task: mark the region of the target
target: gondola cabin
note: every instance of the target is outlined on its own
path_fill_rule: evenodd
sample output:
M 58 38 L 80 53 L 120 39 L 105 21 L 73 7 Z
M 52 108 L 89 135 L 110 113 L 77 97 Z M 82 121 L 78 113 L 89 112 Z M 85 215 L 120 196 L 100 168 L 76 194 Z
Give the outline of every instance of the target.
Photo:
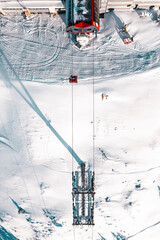
M 67 32 L 78 33 L 91 33 L 96 31 L 96 32 L 100 30 L 99 21 L 99 0 L 66 0 L 66 30 Z
M 72 83 L 78 83 L 77 78 L 77 76 L 75 76 L 71 75 L 69 79 L 69 82 Z

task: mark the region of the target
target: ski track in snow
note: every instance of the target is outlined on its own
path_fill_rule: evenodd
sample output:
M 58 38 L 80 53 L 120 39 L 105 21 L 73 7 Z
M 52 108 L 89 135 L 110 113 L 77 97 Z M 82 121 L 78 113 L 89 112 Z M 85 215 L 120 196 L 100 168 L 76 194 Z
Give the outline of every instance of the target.
M 42 81 L 45 77 L 47 82 L 62 82 L 68 78 L 72 70 L 72 50 L 74 55 L 73 64 L 74 73 L 82 78 L 86 78 L 93 73 L 93 68 L 92 64 L 93 60 L 93 46 L 88 47 L 86 50 L 77 49 L 69 39 L 67 33 L 63 32 L 65 28 L 65 24 L 58 19 L 55 18 L 57 25 L 54 24 L 54 19 L 49 20 L 45 16 L 41 17 L 39 16 L 27 21 L 22 18 L 15 19 L 15 26 L 5 19 L 2 16 L 0 20 L 1 24 L 1 36 L 0 34 L 1 45 L 6 56 L 9 58 L 12 65 L 21 80 L 36 81 Z M 120 36 L 115 36 L 116 32 L 107 33 L 108 28 L 104 29 L 108 35 L 101 37 L 102 33 L 98 34 L 98 41 L 94 40 L 94 52 L 96 56 L 96 59 L 94 63 L 96 76 L 102 76 L 106 79 L 142 71 L 160 66 L 159 60 L 160 48 L 159 46 L 152 50 L 139 47 L 138 41 L 135 40 L 134 47 L 126 46 L 125 47 L 121 40 L 120 44 L 116 39 Z M 109 21 L 110 26 L 115 26 L 115 16 L 109 19 L 109 13 L 106 20 Z M 65 73 L 63 70 L 65 66 Z M 81 64 L 79 67 L 79 61 Z M 39 76 L 39 70 L 41 73 Z
M 150 226 L 143 229 L 137 233 L 133 235 L 128 237 L 128 239 L 132 238 L 137 235 L 147 230 L 160 224 L 160 221 L 159 221 L 154 224 Z

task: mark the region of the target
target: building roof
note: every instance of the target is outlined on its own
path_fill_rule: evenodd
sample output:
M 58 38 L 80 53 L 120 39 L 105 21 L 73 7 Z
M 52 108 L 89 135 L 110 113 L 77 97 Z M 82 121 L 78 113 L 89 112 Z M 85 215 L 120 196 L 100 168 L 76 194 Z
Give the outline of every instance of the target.
M 100 12 L 106 12 L 110 9 L 114 9 L 118 11 L 123 10 L 123 11 L 132 9 L 138 4 L 139 9 L 140 8 L 149 8 L 150 6 L 154 6 L 158 8 L 160 7 L 160 0 L 100 0 Z M 14 0 L 0 0 L 0 9 L 8 9 L 13 8 L 17 9 L 26 8 L 32 9 L 30 8 L 56 8 L 56 9 L 60 8 L 64 8 L 63 1 L 64 0 L 22 0 L 24 1 L 18 0 L 20 1 Z M 91 14 L 88 12 L 89 8 L 87 10 L 86 0 L 75 0 L 77 7 L 74 9 L 75 19 L 79 19 L 82 17 L 79 11 L 81 10 L 87 14 Z M 80 6 L 77 5 L 79 4 Z

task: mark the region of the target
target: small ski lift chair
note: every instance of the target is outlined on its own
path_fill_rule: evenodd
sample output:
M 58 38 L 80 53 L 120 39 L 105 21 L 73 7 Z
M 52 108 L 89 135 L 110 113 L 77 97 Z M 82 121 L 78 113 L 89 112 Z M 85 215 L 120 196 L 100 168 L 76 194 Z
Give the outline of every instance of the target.
M 75 83 L 73 82 L 78 83 L 77 78 L 77 76 L 75 76 L 71 75 L 69 79 L 70 84 L 71 83 Z
M 124 44 L 128 44 L 133 42 L 133 35 L 132 37 L 128 37 L 124 38 Z

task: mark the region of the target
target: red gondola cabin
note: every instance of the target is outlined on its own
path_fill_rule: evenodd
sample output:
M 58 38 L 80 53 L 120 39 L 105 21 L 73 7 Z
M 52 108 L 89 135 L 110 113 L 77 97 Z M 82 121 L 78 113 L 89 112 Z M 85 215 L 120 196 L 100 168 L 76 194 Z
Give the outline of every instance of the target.
M 75 76 L 71 75 L 69 79 L 70 84 L 71 83 L 75 83 L 73 82 L 78 83 L 77 78 L 77 76 Z

